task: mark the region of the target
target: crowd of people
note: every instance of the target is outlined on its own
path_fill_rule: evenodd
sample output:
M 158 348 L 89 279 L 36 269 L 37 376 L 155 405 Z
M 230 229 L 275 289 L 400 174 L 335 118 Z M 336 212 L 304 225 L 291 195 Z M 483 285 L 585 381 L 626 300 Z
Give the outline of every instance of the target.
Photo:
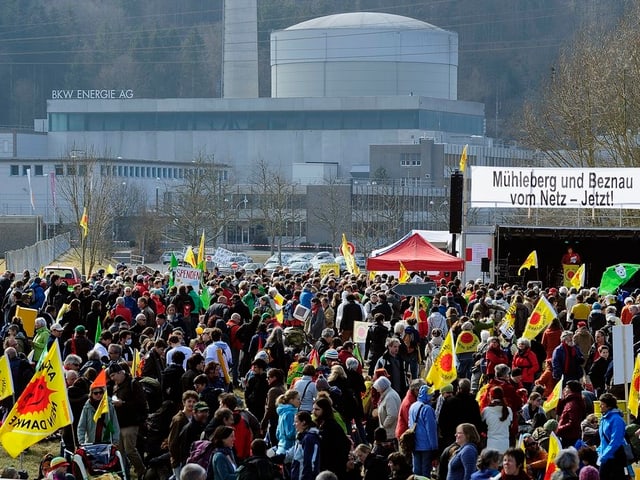
M 0 278 L 2 348 L 9 360 L 17 398 L 29 382 L 38 359 L 57 341 L 62 355 L 74 423 L 59 433 L 66 451 L 88 443 L 111 443 L 121 451 L 134 478 L 242 480 L 246 478 L 306 480 L 321 478 L 364 480 L 435 478 L 442 480 L 544 479 L 550 445 L 558 437 L 562 448 L 554 459 L 557 469 L 551 478 L 620 479 L 629 475 L 633 452 L 640 452 L 634 411 L 628 424 L 617 404 L 627 386 L 613 384 L 612 326 L 633 324 L 634 337 L 640 336 L 640 291 L 600 297 L 596 289 L 554 288 L 441 281 L 434 297 L 402 298 L 392 290 L 398 281 L 391 276 L 292 274 L 285 268 L 221 275 L 215 270 L 205 275 L 206 296 L 189 285 L 174 286 L 170 273 L 121 267 L 112 275 L 100 270 L 82 284 L 68 285 L 54 273 L 48 278 L 5 272 Z M 456 344 L 458 379 L 436 391 L 424 382 L 425 374 L 434 363 L 449 333 Z M 546 297 L 558 315 L 534 340 L 523 336 L 530 316 L 539 298 Z M 64 457 L 55 457 L 40 475 L 59 479 L 70 468 Z M 33 335 L 28 334 L 16 310 L 18 306 L 38 309 Z M 543 406 L 558 382 L 562 382 L 562 397 L 546 412 Z M 356 322 L 369 323 L 364 344 L 353 341 Z M 108 413 L 93 420 L 104 395 L 108 395 Z M 108 379 L 106 387 L 93 383 L 104 368 Z M 1 402 L 4 415 L 12 408 L 13 397 Z M 410 281 L 421 282 L 429 279 L 413 272 Z

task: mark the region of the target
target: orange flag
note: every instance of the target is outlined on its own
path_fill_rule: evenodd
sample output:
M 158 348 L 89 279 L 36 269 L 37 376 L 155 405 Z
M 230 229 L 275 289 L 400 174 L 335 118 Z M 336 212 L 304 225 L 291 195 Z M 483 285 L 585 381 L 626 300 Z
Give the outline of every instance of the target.
M 90 389 L 99 388 L 104 388 L 106 389 L 107 380 L 106 373 L 106 369 L 103 368 L 99 373 L 93 382 L 90 387 Z

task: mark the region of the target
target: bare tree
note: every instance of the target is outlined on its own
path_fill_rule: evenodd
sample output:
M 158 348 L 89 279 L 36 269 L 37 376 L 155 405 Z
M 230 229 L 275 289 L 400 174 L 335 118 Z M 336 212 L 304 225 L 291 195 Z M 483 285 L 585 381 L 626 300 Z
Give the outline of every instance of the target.
M 216 244 L 218 240 L 223 237 L 226 224 L 233 216 L 232 208 L 228 199 L 231 193 L 227 167 L 214 161 L 213 157 L 200 154 L 193 162 L 192 168 L 185 171 L 184 181 L 170 193 L 171 200 L 163 201 L 162 210 L 171 226 L 170 240 L 188 245 L 197 245 L 204 228 L 207 241 Z
M 640 5 L 634 2 L 628 15 L 613 30 L 595 26 L 586 27 L 562 53 L 548 80 L 541 90 L 540 98 L 532 99 L 525 104 L 523 119 L 524 141 L 526 145 L 539 151 L 547 160 L 549 165 L 564 167 L 636 167 L 640 158 L 638 151 L 638 135 L 640 128 L 640 93 L 635 86 L 640 80 L 640 56 L 637 51 L 640 35 L 636 20 L 640 12 Z M 530 209 L 525 212 L 527 222 L 533 224 L 570 224 L 578 226 L 634 225 L 637 221 L 631 217 L 625 218 L 621 210 L 618 215 L 611 215 L 611 211 L 594 208 L 589 211 L 568 211 L 560 218 L 551 211 Z
M 308 186 L 308 191 L 315 193 L 307 196 L 309 202 L 313 202 L 313 204 L 307 204 L 307 212 L 321 224 L 321 228 L 327 232 L 332 247 L 340 246 L 342 233 L 351 234 L 351 198 L 350 185 L 339 181 L 338 179 L 328 179 L 325 185 L 313 186 Z
M 640 79 L 640 57 L 636 47 L 640 41 L 640 33 L 634 20 L 640 12 L 640 6 L 635 5 L 629 15 L 613 31 L 591 26 L 582 31 L 573 43 L 563 51 L 548 80 L 541 90 L 541 97 L 526 102 L 524 112 L 524 140 L 527 145 L 542 152 L 552 165 L 574 167 L 626 167 L 637 165 L 637 135 L 640 125 L 640 94 L 635 87 Z
M 256 164 L 252 179 L 251 190 L 257 200 L 257 209 L 262 216 L 265 233 L 270 240 L 271 251 L 273 255 L 277 243 L 277 250 L 280 254 L 282 250 L 283 235 L 289 222 L 295 222 L 297 209 L 293 204 L 296 191 L 296 184 L 290 181 L 280 172 L 271 168 L 264 159 L 260 159 Z
M 85 275 L 93 270 L 94 266 L 101 260 L 108 257 L 112 252 L 112 227 L 117 201 L 126 201 L 126 197 L 121 197 L 117 187 L 117 182 L 114 176 L 107 173 L 112 167 L 112 161 L 107 157 L 99 158 L 92 152 L 73 150 L 68 158 L 63 159 L 64 175 L 58 176 L 58 193 L 63 200 L 62 204 L 68 207 L 58 211 L 61 222 L 72 225 L 80 241 L 72 247 L 79 258 L 81 263 L 81 272 Z M 87 213 L 88 225 L 86 238 L 84 234 L 84 230 L 80 224 L 85 208 Z

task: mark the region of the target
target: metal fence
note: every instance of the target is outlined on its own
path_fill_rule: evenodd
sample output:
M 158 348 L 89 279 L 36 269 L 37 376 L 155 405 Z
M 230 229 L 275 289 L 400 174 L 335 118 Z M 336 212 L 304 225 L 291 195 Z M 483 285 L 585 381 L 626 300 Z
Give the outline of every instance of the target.
M 28 270 L 37 272 L 42 267 L 47 266 L 70 249 L 71 244 L 70 233 L 65 233 L 46 240 L 40 241 L 32 245 L 19 250 L 7 251 L 5 255 L 6 267 L 9 271 L 17 272 Z

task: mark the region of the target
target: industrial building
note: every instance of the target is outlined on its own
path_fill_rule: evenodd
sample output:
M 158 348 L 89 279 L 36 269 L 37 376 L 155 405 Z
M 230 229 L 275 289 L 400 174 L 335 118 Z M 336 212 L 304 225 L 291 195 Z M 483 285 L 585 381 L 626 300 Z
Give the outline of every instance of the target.
M 448 179 L 465 144 L 469 144 L 470 163 L 478 165 L 528 165 L 534 160 L 530 151 L 496 145 L 485 134 L 484 104 L 457 100 L 458 35 L 421 21 L 392 14 L 363 12 L 339 14 L 309 20 L 271 34 L 271 98 L 258 98 L 256 0 L 225 1 L 225 39 L 223 69 L 223 98 L 171 99 L 136 98 L 134 87 L 122 95 L 89 95 L 77 90 L 60 90 L 47 101 L 47 118 L 35 120 L 35 132 L 25 135 L 19 132 L 0 133 L 0 178 L 8 180 L 0 195 L 0 214 L 38 214 L 48 223 L 64 218 L 64 206 L 52 203 L 55 184 L 51 179 L 71 173 L 65 170 L 65 158 L 92 154 L 109 159 L 109 168 L 102 173 L 118 178 L 123 185 L 139 185 L 147 192 L 149 205 L 155 205 L 181 181 L 197 156 L 205 156 L 224 166 L 224 179 L 239 187 L 238 194 L 247 194 L 255 162 L 264 162 L 287 177 L 305 195 L 307 186 L 340 182 L 371 196 L 383 183 L 413 188 L 405 194 L 422 198 L 401 228 L 429 228 L 436 219 L 441 222 L 442 212 L 429 211 L 433 205 L 441 206 L 446 199 Z M 314 189 L 305 211 L 297 213 L 299 237 L 311 242 L 328 242 L 326 229 L 307 212 L 321 193 Z M 27 172 L 35 201 L 27 195 Z

